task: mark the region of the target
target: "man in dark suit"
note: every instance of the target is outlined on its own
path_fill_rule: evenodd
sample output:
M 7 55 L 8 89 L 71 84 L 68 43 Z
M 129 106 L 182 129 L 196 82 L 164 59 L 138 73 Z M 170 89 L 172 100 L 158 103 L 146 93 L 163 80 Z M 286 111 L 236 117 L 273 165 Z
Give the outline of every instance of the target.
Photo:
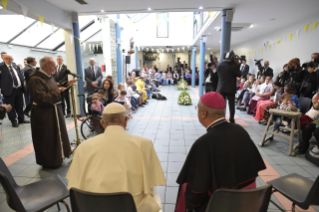
M 53 75 L 54 78 L 58 85 L 59 86 L 65 86 L 68 81 L 68 74 L 66 73 L 67 67 L 67 66 L 63 64 L 63 60 L 62 56 L 58 55 L 56 61 L 57 59 L 57 64 L 58 64 L 55 72 Z M 71 116 L 71 110 L 69 94 L 69 89 L 64 90 L 66 91 L 61 92 L 61 98 L 62 104 L 61 102 L 63 113 L 64 116 L 65 114 L 65 109 L 67 110 L 67 114 L 65 117 L 67 118 Z M 66 105 L 65 103 L 66 101 Z M 66 107 L 67 105 L 67 109 Z
M 235 107 L 235 103 L 236 83 L 237 77 L 241 77 L 241 71 L 239 70 L 239 66 L 233 62 L 226 59 L 224 59 L 224 61 L 220 63 L 217 67 L 218 83 L 217 88 L 217 92 L 219 92 L 224 98 L 226 102 L 226 97 L 228 100 L 229 108 L 230 112 L 230 116 L 229 121 L 234 124 Z
M 34 70 L 37 63 L 36 59 L 32 57 L 28 57 L 27 59 L 26 57 L 27 64 L 23 70 L 24 74 L 24 76 L 26 84 L 26 88 L 27 88 L 30 77 L 30 76 Z M 27 105 L 24 111 L 24 114 L 29 117 L 30 117 L 29 113 L 32 107 L 33 102 L 29 101 L 28 103 L 26 102 Z M 25 102 L 27 98 L 31 98 L 29 96 L 29 94 L 26 90 L 25 95 Z
M 0 65 L 4 63 L 4 57 L 3 59 L 4 55 L 8 54 L 5 52 L 1 52 L 1 56 L 2 62 L 1 61 Z
M 12 105 L 12 110 L 8 113 L 9 119 L 11 122 L 13 127 L 18 127 L 18 124 L 28 123 L 30 122 L 24 119 L 23 106 L 23 92 L 25 91 L 24 82 L 24 78 L 20 72 L 20 68 L 13 63 L 13 59 L 11 55 L 4 54 L 3 57 L 4 63 L 0 63 L 0 85 L 1 91 L 4 97 L 4 103 Z M 16 114 L 18 114 L 18 123 L 16 118 Z
M 264 77 L 271 76 L 269 77 L 273 78 L 273 69 L 269 67 L 269 61 L 265 61 L 264 63 L 264 67 L 262 73 L 261 71 L 261 76 L 266 76 Z
M 85 78 L 87 90 L 88 92 L 92 92 L 95 89 L 101 86 L 102 80 L 102 75 L 101 68 L 97 66 L 95 66 L 95 59 L 93 58 L 91 58 L 89 62 L 90 64 L 90 66 L 85 69 Z
M 167 65 L 167 68 L 166 73 L 172 72 L 172 67 L 169 66 L 171 65 Z
M 182 68 L 185 70 L 187 67 L 186 61 L 183 61 Z
M 245 78 L 245 80 L 247 80 L 247 76 L 249 72 L 249 67 L 246 63 L 246 60 L 243 60 L 242 63 L 241 73 L 241 77 Z

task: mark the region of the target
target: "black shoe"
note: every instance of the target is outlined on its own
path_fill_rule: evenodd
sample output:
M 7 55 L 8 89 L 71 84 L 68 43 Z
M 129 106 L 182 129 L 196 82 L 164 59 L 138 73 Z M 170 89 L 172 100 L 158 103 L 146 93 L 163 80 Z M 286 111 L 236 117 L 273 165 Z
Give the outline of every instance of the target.
M 241 109 L 241 106 L 237 106 L 236 109 L 239 110 Z
M 140 107 L 144 107 L 144 105 L 142 104 L 140 105 L 138 106 Z
M 148 102 L 149 101 L 145 100 L 145 104 L 148 104 Z
M 30 117 L 29 112 L 24 112 L 24 115 L 28 117 L 29 119 Z
M 12 122 L 12 127 L 19 127 L 18 123 L 15 121 L 16 122 Z
M 66 116 L 65 114 L 65 118 L 67 118 L 71 117 L 71 114 L 69 112 Z
M 241 107 L 240 110 L 241 111 L 245 112 L 246 111 L 246 107 Z
M 23 119 L 25 120 L 22 120 L 18 122 L 19 124 L 30 123 L 30 121 Z

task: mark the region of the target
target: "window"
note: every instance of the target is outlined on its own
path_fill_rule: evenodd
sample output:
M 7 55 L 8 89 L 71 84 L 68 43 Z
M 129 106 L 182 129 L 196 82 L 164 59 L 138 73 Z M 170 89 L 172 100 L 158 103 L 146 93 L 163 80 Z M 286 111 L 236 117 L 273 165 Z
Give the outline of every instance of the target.
M 96 22 L 93 24 L 88 28 L 82 32 L 80 33 L 80 37 L 82 42 L 84 41 L 96 33 L 100 30 L 101 30 L 101 28 L 100 23 Z
M 37 48 L 52 49 L 53 49 L 57 46 L 64 41 L 64 39 L 63 30 L 60 29 L 58 30 L 47 39 L 43 42 L 37 46 Z
M 0 15 L 1 30 L 0 37 L 0 42 L 7 42 L 19 33 L 24 29 L 34 22 L 35 20 L 32 19 L 27 17 L 25 18 L 21 15 Z

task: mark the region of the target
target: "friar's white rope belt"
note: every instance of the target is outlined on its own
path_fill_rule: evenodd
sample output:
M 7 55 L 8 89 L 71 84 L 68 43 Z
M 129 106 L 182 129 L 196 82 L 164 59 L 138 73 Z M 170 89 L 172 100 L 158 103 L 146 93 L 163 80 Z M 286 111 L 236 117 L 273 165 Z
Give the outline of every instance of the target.
M 60 101 L 54 104 L 53 105 L 55 109 L 55 113 L 57 121 L 58 130 L 59 132 L 59 136 L 61 147 L 61 151 L 62 155 L 61 155 L 63 160 L 64 160 L 63 145 L 61 135 L 61 133 L 59 119 L 57 108 L 57 105 L 61 104 L 63 102 Z M 33 102 L 33 105 L 38 106 L 36 102 Z

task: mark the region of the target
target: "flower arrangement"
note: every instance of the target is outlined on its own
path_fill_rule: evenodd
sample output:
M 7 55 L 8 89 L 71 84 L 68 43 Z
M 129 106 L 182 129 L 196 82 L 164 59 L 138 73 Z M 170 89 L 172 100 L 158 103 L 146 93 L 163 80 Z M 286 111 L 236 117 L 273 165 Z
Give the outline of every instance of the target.
M 182 79 L 178 82 L 177 89 L 180 90 L 187 90 L 188 89 L 188 85 L 186 81 L 183 79 Z
M 190 95 L 187 91 L 183 90 L 185 91 L 182 91 L 178 98 L 178 104 L 181 105 L 192 105 L 192 101 Z

